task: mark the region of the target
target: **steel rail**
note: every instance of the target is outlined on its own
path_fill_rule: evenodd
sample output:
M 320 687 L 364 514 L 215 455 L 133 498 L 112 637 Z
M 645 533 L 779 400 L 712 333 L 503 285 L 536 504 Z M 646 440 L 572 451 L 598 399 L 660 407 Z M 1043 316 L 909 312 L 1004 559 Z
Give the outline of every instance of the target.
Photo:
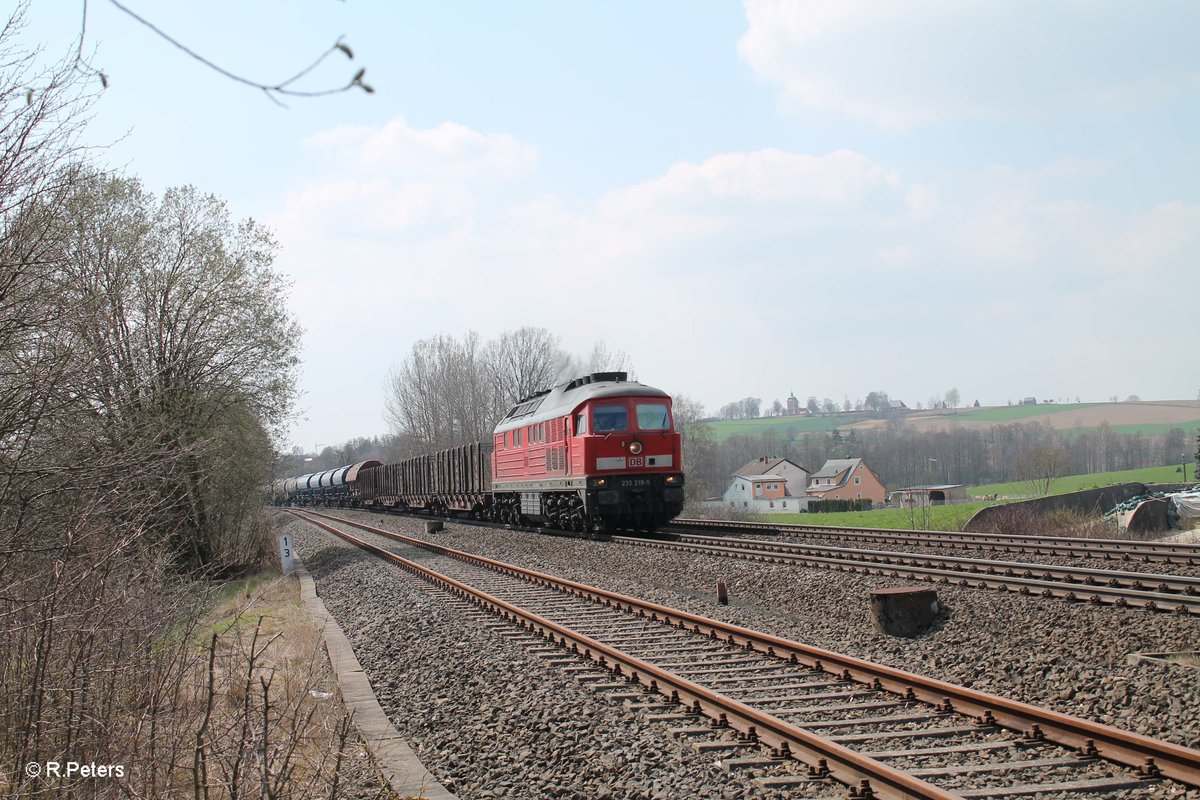
M 975 547 L 1020 552 L 1032 550 L 1036 553 L 1125 560 L 1135 557 L 1147 560 L 1181 564 L 1200 564 L 1200 543 L 1134 542 L 1034 534 L 986 534 L 982 533 L 863 528 L 774 523 L 742 522 L 678 518 L 659 530 L 665 533 L 683 533 L 690 529 L 698 531 L 711 530 L 732 533 L 789 533 L 837 536 L 867 541 L 888 542 L 911 542 L 966 547 Z
M 946 565 L 961 565 L 969 573 L 982 572 L 990 575 L 999 573 L 1010 577 L 1020 570 L 1022 577 L 1035 577 L 1035 573 L 1044 577 L 1087 585 L 1126 586 L 1133 589 L 1146 590 L 1149 584 L 1158 592 L 1200 595 L 1200 577 L 1192 576 L 1022 562 L 1003 561 L 990 559 L 862 549 L 810 544 L 801 544 L 790 541 L 682 535 L 677 541 L 689 544 L 705 544 L 743 549 L 756 549 L 770 552 L 816 554 L 844 554 L 868 560 L 880 559 L 878 563 L 912 563 L 922 566 L 930 566 L 935 563 Z M 621 537 L 621 542 L 635 537 Z
M 1020 733 L 1030 739 L 1051 741 L 1134 768 L 1147 777 L 1162 775 L 1193 787 L 1200 787 L 1200 751 L 1047 709 L 1012 700 L 731 624 L 552 576 L 337 517 L 317 514 L 385 537 L 520 576 L 532 582 L 560 588 L 654 620 L 662 620 L 755 651 L 762 652 L 830 674 L 909 697 L 975 718 L 982 724 L 994 724 Z
M 627 545 L 703 553 L 762 561 L 785 562 L 817 567 L 827 567 L 983 588 L 1014 590 L 1027 594 L 1037 592 L 1043 596 L 1167 612 L 1200 615 L 1200 579 L 1185 577 L 1031 564 L 1019 562 L 1003 562 L 812 546 L 806 548 L 814 552 L 798 552 L 786 546 L 752 540 L 725 540 L 720 544 L 663 541 L 638 537 L 613 536 L 611 541 Z M 1142 578 L 1162 585 L 1156 591 L 1137 587 Z M 1058 575 L 1105 579 L 1104 583 L 1071 580 Z M 1135 585 L 1121 586 L 1123 580 Z M 955 567 L 968 564 L 971 568 Z
M 809 765 L 812 779 L 831 778 L 850 787 L 858 786 L 859 796 L 895 800 L 953 800 L 960 797 L 913 776 L 718 693 L 573 630 L 339 530 L 303 512 L 289 512 L 367 551 L 417 574 L 447 590 L 500 614 L 503 618 L 590 659 L 636 685 L 648 681 L 648 688 L 713 719 L 719 728 L 727 725 L 739 731 L 745 740 L 772 746 L 779 757 L 795 757 Z M 488 567 L 502 563 L 480 558 Z M 338 521 L 367 528 L 344 519 Z M 539 576 L 552 582 L 551 576 Z M 446 550 L 445 555 L 459 552 Z

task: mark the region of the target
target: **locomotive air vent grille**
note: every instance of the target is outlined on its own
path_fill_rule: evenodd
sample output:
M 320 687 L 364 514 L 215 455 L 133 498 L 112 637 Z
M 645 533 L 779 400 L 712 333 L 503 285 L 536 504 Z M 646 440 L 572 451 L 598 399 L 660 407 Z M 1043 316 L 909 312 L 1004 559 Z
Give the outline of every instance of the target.
M 566 387 L 566 392 L 584 385 L 597 382 L 625 382 L 628 378 L 627 372 L 615 371 L 613 372 L 598 372 L 572 380 Z

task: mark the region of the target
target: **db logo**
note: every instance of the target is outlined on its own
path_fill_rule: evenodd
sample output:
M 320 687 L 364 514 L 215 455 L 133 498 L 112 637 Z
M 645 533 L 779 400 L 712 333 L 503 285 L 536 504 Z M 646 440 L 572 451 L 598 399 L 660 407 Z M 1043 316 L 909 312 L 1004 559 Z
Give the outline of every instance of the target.
M 628 466 L 631 468 L 644 466 L 644 457 L 637 456 L 639 457 L 630 457 L 628 460 Z

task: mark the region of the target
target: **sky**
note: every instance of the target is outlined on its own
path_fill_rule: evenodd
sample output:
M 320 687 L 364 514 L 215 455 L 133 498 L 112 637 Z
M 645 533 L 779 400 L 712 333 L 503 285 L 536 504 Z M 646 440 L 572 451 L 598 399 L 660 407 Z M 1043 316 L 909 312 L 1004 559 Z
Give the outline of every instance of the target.
M 476 331 L 484 341 L 522 326 L 546 326 L 568 352 L 584 357 L 598 340 L 627 353 L 638 380 L 703 403 L 709 412 L 741 397 L 857 400 L 876 390 L 914 406 L 958 388 L 963 404 L 1001 405 L 1025 397 L 1097 401 L 1136 394 L 1146 401 L 1197 398 L 1197 263 L 1200 241 L 1200 63 L 1194 44 L 1200 5 L 1188 0 L 1136 4 L 1105 0 L 841 0 L 516 2 L 508 3 L 258 0 L 238 2 L 122 0 L 124 5 L 222 68 L 256 81 L 273 83 L 297 72 L 341 37 L 355 60 L 335 51 L 301 85 L 315 90 L 343 85 L 360 66 L 374 91 L 285 99 L 282 105 L 193 61 L 107 0 L 90 0 L 84 50 L 108 79 L 85 135 L 104 163 L 139 177 L 154 191 L 188 183 L 226 199 L 233 215 L 268 224 L 280 242 L 276 266 L 293 281 L 289 304 L 305 329 L 299 414 L 288 444 L 310 450 L 388 431 L 383 412 L 386 376 L 423 337 Z M 72 51 L 84 2 L 35 3 L 24 36 L 50 54 Z

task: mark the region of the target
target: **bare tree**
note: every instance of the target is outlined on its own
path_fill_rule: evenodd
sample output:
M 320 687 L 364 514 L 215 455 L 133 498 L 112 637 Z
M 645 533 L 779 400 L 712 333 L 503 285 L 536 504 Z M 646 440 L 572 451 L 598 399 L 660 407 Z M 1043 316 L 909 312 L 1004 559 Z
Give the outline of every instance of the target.
M 717 446 L 710 425 L 705 422 L 705 412 L 702 404 L 683 395 L 675 394 L 672 399 L 672 411 L 676 428 L 682 434 L 682 469 L 686 476 L 685 493 L 688 502 L 698 501 L 721 492 L 725 476 L 721 472 L 717 458 Z
M 887 392 L 880 390 L 868 393 L 865 403 L 865 408 L 877 413 L 886 413 L 890 408 L 890 400 Z
M 630 356 L 622 350 L 610 350 L 604 341 L 598 341 L 593 347 L 587 358 L 583 363 L 585 368 L 581 371 L 585 374 L 597 372 L 620 371 L 630 373 L 631 377 L 637 379 L 632 370 L 632 362 Z
M 189 564 L 203 566 L 214 560 L 214 522 L 230 518 L 219 510 L 225 496 L 213 493 L 212 474 L 235 455 L 220 451 L 238 441 L 215 435 L 227 425 L 241 431 L 243 444 L 257 443 L 258 482 L 267 482 L 272 458 L 266 431 L 282 424 L 294 401 L 299 330 L 286 306 L 286 285 L 272 267 L 275 244 L 271 234 L 250 220 L 235 224 L 221 200 L 188 187 L 168 190 L 159 203 L 134 180 L 93 174 L 87 177 L 66 203 L 66 225 L 53 292 L 65 321 L 58 338 L 71 342 L 70 354 L 78 399 L 94 414 L 104 438 L 115 445 L 143 438 L 172 460 L 175 467 L 160 479 L 160 491 L 167 497 L 176 551 Z M 255 489 L 254 470 L 241 475 L 244 491 Z M 256 424 L 263 434 L 250 434 Z
M 957 388 L 952 388 L 945 391 L 945 401 L 950 409 L 956 409 L 958 406 L 961 399 L 961 394 Z
M 559 347 L 559 339 L 546 328 L 524 327 L 517 330 L 505 332 L 484 347 L 482 357 L 492 381 L 494 401 L 493 419 L 497 419 L 519 401 L 537 392 L 551 387 L 558 377 L 565 357 Z
M 495 404 L 492 378 L 483 360 L 477 334 L 470 332 L 461 342 L 450 336 L 441 335 L 416 342 L 404 362 L 390 373 L 388 390 L 385 400 L 385 413 L 394 433 L 408 435 L 415 449 L 426 451 L 489 438 L 494 422 Z
M 345 92 L 357 87 L 367 93 L 374 93 L 374 88 L 364 82 L 365 68 L 359 68 L 346 83 L 324 88 L 314 88 L 304 85 L 304 81 L 329 57 L 335 53 L 353 61 L 354 54 L 351 48 L 340 38 L 308 64 L 287 78 L 274 82 L 265 82 L 251 79 L 224 67 L 201 54 L 161 28 L 149 19 L 140 15 L 117 0 L 109 0 L 111 5 L 196 62 L 232 81 L 261 91 L 272 101 L 281 105 L 280 97 L 316 97 Z M 98 78 L 105 89 L 109 83 L 109 76 L 102 70 L 93 66 L 83 55 L 87 34 L 88 3 L 84 0 L 81 7 L 82 12 L 77 52 L 74 65 L 79 72 Z
M 1065 474 L 1069 463 L 1069 457 L 1064 448 L 1057 443 L 1048 443 L 1030 450 L 1022 455 L 1016 466 L 1017 472 L 1032 494 L 1039 497 L 1048 495 L 1054 483 Z

